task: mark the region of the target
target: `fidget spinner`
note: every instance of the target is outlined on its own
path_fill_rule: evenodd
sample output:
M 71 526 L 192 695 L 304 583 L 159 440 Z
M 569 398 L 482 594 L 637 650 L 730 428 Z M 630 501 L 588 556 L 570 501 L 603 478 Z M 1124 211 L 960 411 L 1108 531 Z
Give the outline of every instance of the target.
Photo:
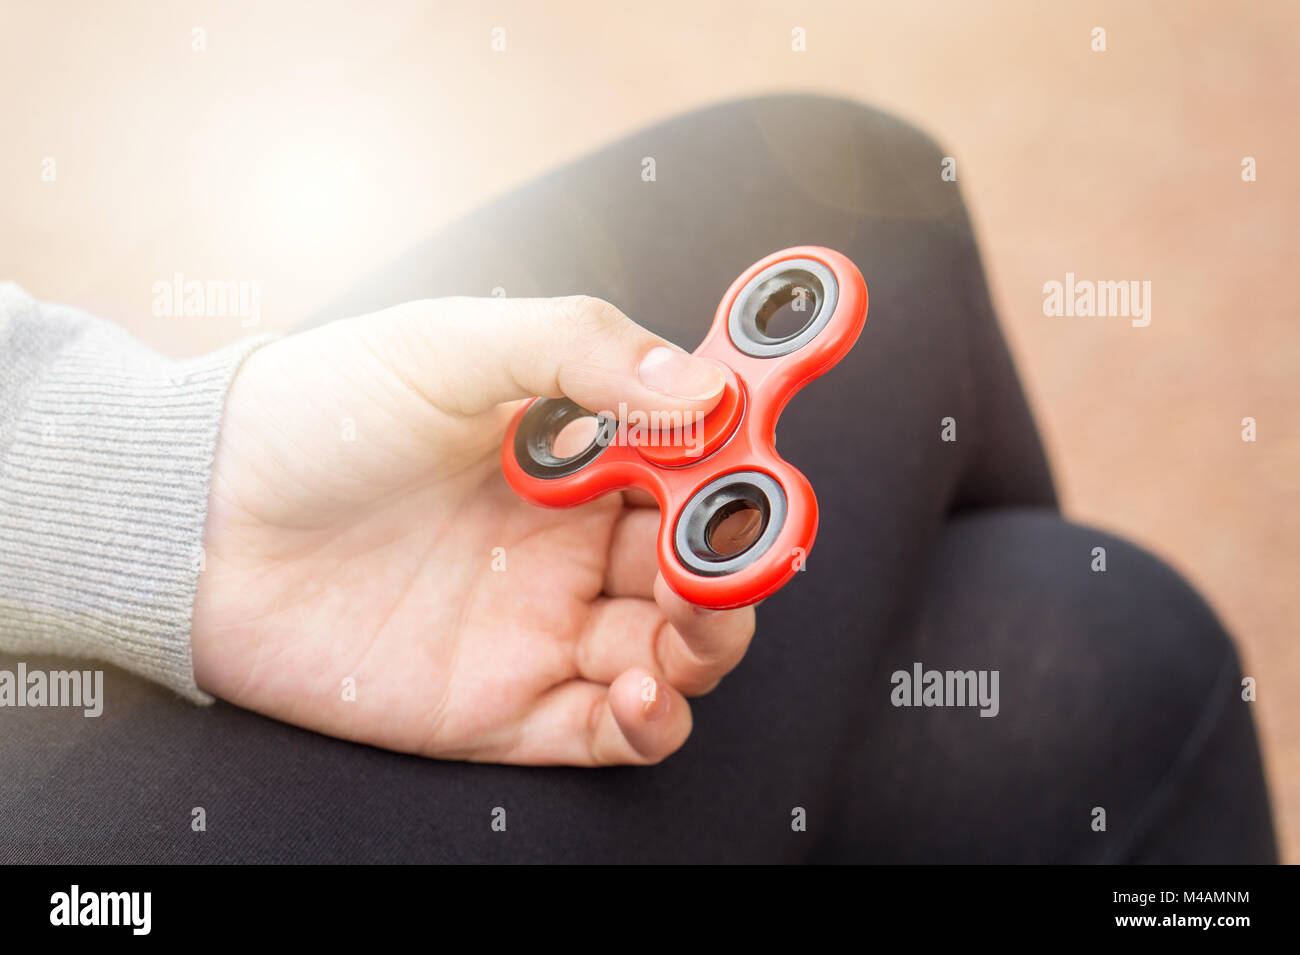
M 828 249 L 803 245 L 777 252 L 752 265 L 733 283 L 719 304 L 711 329 L 694 354 L 720 362 L 727 384 L 715 409 L 697 418 L 585 409 L 566 398 L 534 398 L 521 407 L 508 428 L 502 448 L 502 467 L 508 483 L 521 498 L 546 507 L 570 507 L 617 490 L 640 487 L 656 498 L 661 514 L 657 551 L 660 569 L 671 589 L 695 605 L 718 609 L 744 606 L 768 597 L 803 569 L 818 526 L 817 501 L 807 478 L 775 452 L 775 427 L 785 405 L 808 382 L 830 369 L 850 351 L 864 326 L 869 297 L 861 273 L 847 257 Z M 563 446 L 584 424 L 590 436 L 576 448 Z

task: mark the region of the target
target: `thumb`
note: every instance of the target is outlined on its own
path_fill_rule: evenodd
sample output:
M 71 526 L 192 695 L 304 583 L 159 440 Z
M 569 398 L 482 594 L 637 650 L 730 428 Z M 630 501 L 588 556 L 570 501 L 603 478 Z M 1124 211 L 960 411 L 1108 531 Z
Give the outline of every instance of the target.
M 694 357 L 636 324 L 613 305 L 591 296 L 529 299 L 449 298 L 410 303 L 390 311 L 401 326 L 413 365 L 408 372 L 432 402 L 450 413 L 478 415 L 501 403 L 527 397 L 567 397 L 591 411 L 615 408 L 619 402 L 648 411 L 710 411 L 719 401 L 726 381 L 718 365 L 711 360 Z

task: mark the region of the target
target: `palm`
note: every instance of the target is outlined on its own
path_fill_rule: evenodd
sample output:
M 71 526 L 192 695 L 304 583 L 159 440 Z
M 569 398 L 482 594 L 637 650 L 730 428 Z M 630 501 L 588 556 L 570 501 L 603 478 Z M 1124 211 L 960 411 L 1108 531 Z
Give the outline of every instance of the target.
M 406 751 L 449 757 L 494 759 L 523 754 L 545 728 L 528 721 L 543 697 L 579 677 L 577 643 L 604 587 L 611 534 L 623 507 L 617 495 L 574 510 L 546 511 L 517 500 L 497 474 L 466 493 L 449 498 L 443 485 L 414 490 L 359 518 L 332 519 L 313 529 L 245 528 L 245 543 L 262 536 L 259 560 L 243 559 L 239 602 L 210 623 L 227 640 L 246 644 L 229 658 L 245 664 L 222 673 L 211 689 L 237 704 L 328 733 Z

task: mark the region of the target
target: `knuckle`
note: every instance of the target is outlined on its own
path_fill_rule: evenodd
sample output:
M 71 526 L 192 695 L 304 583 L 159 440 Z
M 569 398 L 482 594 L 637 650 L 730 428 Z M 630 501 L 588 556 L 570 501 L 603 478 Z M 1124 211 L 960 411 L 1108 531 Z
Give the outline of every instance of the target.
M 573 665 L 579 675 L 590 680 L 596 672 L 598 661 L 595 654 L 594 641 L 588 634 L 583 634 L 578 640 L 574 647 Z M 589 728 L 595 725 L 589 723 Z
M 718 674 L 715 668 L 696 668 L 691 672 L 683 675 L 681 679 L 673 682 L 673 686 L 685 697 L 700 697 L 709 694 L 721 683 L 722 675 Z
M 680 746 L 680 743 L 665 751 L 647 755 L 645 754 L 640 754 L 640 765 L 649 766 L 655 766 L 660 764 L 677 750 Z
M 654 660 L 660 671 L 665 674 L 670 684 L 685 696 L 701 696 L 716 686 L 720 679 L 720 674 L 727 672 L 730 668 L 721 666 L 717 660 L 703 657 L 685 643 L 676 627 L 666 622 L 658 630 L 655 637 Z
M 446 300 L 428 298 L 409 300 L 392 307 L 385 312 L 404 332 L 427 334 L 433 326 L 439 326 L 446 321 Z
M 621 329 L 625 321 L 624 316 L 614 305 L 602 299 L 588 295 L 573 295 L 559 300 L 561 319 L 571 333 L 580 336 L 611 334 Z
M 678 654 L 674 660 L 672 684 L 686 696 L 703 696 L 715 690 L 724 677 L 733 671 L 742 661 L 749 647 L 749 640 L 738 635 L 707 654 Z

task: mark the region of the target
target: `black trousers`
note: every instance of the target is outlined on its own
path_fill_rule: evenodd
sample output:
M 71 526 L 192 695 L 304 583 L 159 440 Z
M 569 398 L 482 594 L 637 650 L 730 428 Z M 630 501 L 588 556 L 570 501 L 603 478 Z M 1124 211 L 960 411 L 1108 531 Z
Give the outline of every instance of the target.
M 781 454 L 805 472 L 818 493 L 823 522 L 806 572 L 762 606 L 750 655 L 714 693 L 695 702 L 695 732 L 682 751 L 657 767 L 596 770 L 486 766 L 424 760 L 319 736 L 223 704 L 200 710 L 116 670 L 107 674 L 109 709 L 98 721 L 51 709 L 7 716 L 0 774 L 0 857 L 30 861 L 494 861 L 1269 862 L 1276 851 L 1257 744 L 1233 644 L 1204 602 L 1168 567 L 1124 541 L 1061 519 L 1044 455 L 990 304 L 975 243 L 955 184 L 940 180 L 941 149 L 909 125 L 855 104 L 812 97 L 778 96 L 717 106 L 644 130 L 506 196 L 439 233 L 322 317 L 322 321 L 428 296 L 596 294 L 688 349 L 699 343 L 730 280 L 765 253 L 800 243 L 826 245 L 848 254 L 864 272 L 872 297 L 867 327 L 851 356 L 787 407 L 779 433 Z M 998 672 L 998 714 L 985 718 L 975 706 L 899 706 L 894 673 L 921 669 Z M 205 807 L 207 832 L 190 831 L 191 809 Z M 954 419 L 957 441 L 941 441 L 942 419 Z M 1095 547 L 1106 548 L 1106 571 L 1093 570 Z M 496 808 L 506 809 L 506 831 L 491 827 Z

